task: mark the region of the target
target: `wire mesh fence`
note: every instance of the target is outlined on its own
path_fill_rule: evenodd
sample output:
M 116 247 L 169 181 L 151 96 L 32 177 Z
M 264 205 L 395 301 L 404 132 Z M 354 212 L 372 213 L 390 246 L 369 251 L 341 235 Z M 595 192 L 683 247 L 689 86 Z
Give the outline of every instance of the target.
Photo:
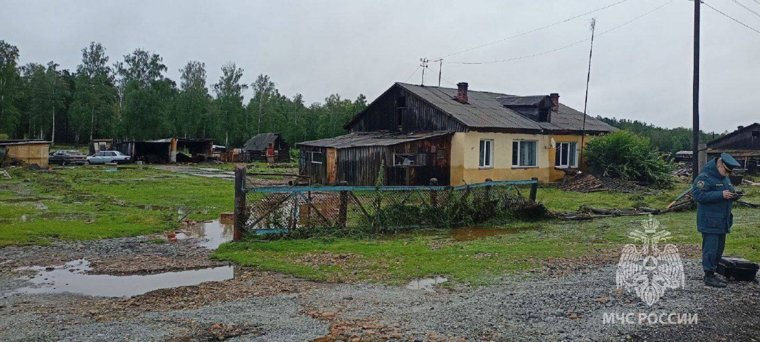
M 246 189 L 245 231 L 273 230 L 282 234 L 328 228 L 380 232 L 394 232 L 421 227 L 445 227 L 462 226 L 488 222 L 492 220 L 514 216 L 536 207 L 535 198 L 537 180 L 489 182 L 463 186 L 383 186 L 379 187 L 357 186 L 323 186 L 255 187 Z

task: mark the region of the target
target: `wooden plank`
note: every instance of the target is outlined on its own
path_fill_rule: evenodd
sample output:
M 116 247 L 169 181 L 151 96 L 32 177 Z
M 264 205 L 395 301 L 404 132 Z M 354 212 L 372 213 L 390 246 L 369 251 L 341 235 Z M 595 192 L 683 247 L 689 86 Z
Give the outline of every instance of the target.
M 327 183 L 333 185 L 331 184 L 336 184 L 337 178 L 337 153 L 335 148 L 327 148 L 326 151 L 327 176 Z

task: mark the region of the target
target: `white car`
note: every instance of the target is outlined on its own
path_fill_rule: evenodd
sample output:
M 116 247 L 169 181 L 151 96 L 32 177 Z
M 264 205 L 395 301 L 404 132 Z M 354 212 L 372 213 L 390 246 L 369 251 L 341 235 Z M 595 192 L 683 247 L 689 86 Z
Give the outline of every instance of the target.
M 87 162 L 90 164 L 123 163 L 128 163 L 131 159 L 131 157 L 122 153 L 118 151 L 100 151 L 92 155 L 87 157 Z

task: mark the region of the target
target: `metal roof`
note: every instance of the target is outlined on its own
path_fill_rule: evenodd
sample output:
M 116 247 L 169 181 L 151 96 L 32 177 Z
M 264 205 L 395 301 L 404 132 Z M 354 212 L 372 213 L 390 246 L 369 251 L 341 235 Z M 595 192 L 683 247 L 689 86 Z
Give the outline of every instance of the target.
M 519 114 L 516 110 L 505 107 L 501 102 L 520 103 L 514 105 L 522 105 L 526 103 L 535 103 L 544 97 L 536 96 L 517 97 L 513 95 L 481 91 L 468 90 L 468 103 L 464 104 L 454 100 L 458 89 L 440 87 L 424 86 L 401 83 L 395 84 L 416 95 L 434 107 L 450 115 L 457 120 L 474 130 L 503 129 L 514 129 L 538 132 L 547 131 L 565 132 L 582 130 L 584 114 L 560 103 L 558 113 L 552 113 L 551 122 L 538 122 Z M 610 132 L 616 129 L 600 120 L 586 115 L 585 128 L 587 132 Z
M 706 143 L 707 147 L 714 147 L 717 143 L 722 141 L 728 138 L 736 135 L 739 134 L 744 131 L 757 128 L 760 127 L 760 123 L 752 123 L 751 125 L 745 126 L 725 135 L 715 139 Z
M 262 133 L 253 137 L 247 141 L 244 145 L 244 150 L 251 150 L 260 151 L 266 149 L 270 143 L 274 143 L 279 136 L 279 133 Z
M 373 132 L 356 132 L 332 138 L 323 139 L 303 142 L 296 144 L 300 146 L 327 147 L 334 148 L 344 148 L 370 146 L 390 146 L 440 136 L 453 134 L 453 132 L 447 131 L 422 132 L 418 133 L 405 133 L 382 131 L 377 131 Z

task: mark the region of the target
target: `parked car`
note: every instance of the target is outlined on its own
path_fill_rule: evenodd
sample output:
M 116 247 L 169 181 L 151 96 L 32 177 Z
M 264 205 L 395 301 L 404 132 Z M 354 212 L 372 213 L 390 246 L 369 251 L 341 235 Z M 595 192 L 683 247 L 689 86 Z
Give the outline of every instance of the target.
M 86 156 L 82 153 L 78 151 L 72 150 L 58 150 L 50 153 L 48 161 L 51 164 L 68 165 L 72 165 L 76 164 L 81 165 L 87 162 Z
M 86 158 L 89 164 L 123 163 L 128 163 L 131 159 L 131 157 L 122 153 L 118 151 L 99 151 L 93 155 Z

